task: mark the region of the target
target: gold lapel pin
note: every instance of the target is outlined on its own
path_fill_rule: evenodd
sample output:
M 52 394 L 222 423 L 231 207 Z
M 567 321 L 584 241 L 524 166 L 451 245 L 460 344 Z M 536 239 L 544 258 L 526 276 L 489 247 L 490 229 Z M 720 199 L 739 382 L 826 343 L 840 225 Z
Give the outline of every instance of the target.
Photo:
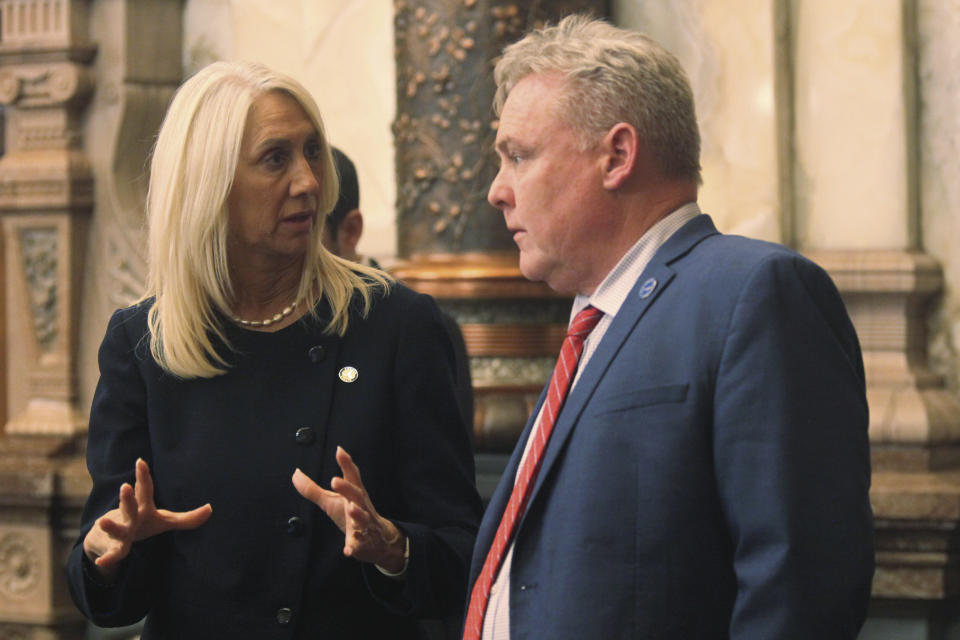
M 347 366 L 340 369 L 338 375 L 340 380 L 346 383 L 351 383 L 356 381 L 359 375 L 357 369 L 351 366 Z

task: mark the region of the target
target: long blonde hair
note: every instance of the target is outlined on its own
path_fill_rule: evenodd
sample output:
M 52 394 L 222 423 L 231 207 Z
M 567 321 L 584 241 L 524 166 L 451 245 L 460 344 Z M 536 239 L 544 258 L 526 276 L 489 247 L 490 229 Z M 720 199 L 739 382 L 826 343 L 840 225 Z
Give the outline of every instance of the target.
M 318 107 L 305 88 L 295 80 L 259 64 L 244 62 L 216 62 L 202 69 L 179 88 L 165 116 L 153 152 L 146 210 L 148 227 L 148 276 L 144 299 L 155 298 L 148 317 L 151 353 L 160 367 L 180 378 L 212 377 L 226 372 L 229 366 L 223 351 L 215 348 L 213 337 L 230 349 L 222 324 L 230 312 L 233 290 L 228 268 L 227 243 L 228 219 L 226 203 L 236 169 L 246 120 L 253 101 L 265 92 L 280 91 L 296 100 L 313 122 L 321 142 L 318 218 L 305 259 L 297 299 L 312 300 L 320 294 L 329 301 L 333 315 L 324 331 L 342 336 L 348 328 L 351 302 L 359 294 L 364 316 L 370 309 L 375 289 L 389 288 L 390 279 L 384 272 L 340 259 L 322 246 L 323 222 L 339 196 L 338 178 Z

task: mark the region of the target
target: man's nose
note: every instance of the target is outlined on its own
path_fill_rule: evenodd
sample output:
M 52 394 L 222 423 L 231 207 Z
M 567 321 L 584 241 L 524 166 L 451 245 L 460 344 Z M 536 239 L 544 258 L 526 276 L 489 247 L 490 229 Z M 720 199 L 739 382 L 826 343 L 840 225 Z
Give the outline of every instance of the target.
M 502 175 L 502 171 L 498 171 L 488 191 L 487 201 L 501 211 L 512 204 L 512 191 L 507 185 Z

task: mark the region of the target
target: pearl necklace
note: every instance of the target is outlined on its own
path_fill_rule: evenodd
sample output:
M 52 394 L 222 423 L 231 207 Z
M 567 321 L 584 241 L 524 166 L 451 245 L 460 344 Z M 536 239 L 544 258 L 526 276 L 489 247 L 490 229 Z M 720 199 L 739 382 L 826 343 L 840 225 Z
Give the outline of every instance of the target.
M 246 320 L 236 316 L 232 316 L 233 321 L 243 326 L 256 327 L 266 327 L 278 322 L 291 314 L 299 304 L 299 299 L 295 301 L 271 317 L 264 320 Z

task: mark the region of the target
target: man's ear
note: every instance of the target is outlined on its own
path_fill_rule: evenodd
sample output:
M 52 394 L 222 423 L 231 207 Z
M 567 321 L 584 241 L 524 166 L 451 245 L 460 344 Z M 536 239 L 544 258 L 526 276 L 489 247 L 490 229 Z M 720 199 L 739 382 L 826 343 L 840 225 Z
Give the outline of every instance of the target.
M 356 249 L 363 232 L 363 218 L 359 209 L 354 209 L 347 213 L 340 223 L 337 229 L 337 242 L 342 257 L 353 260 L 356 255 Z
M 635 128 L 628 123 L 620 122 L 613 126 L 604 137 L 601 143 L 603 154 L 603 164 L 602 168 L 604 188 L 611 190 L 618 189 L 629 179 L 637 165 L 640 148 L 639 136 Z

